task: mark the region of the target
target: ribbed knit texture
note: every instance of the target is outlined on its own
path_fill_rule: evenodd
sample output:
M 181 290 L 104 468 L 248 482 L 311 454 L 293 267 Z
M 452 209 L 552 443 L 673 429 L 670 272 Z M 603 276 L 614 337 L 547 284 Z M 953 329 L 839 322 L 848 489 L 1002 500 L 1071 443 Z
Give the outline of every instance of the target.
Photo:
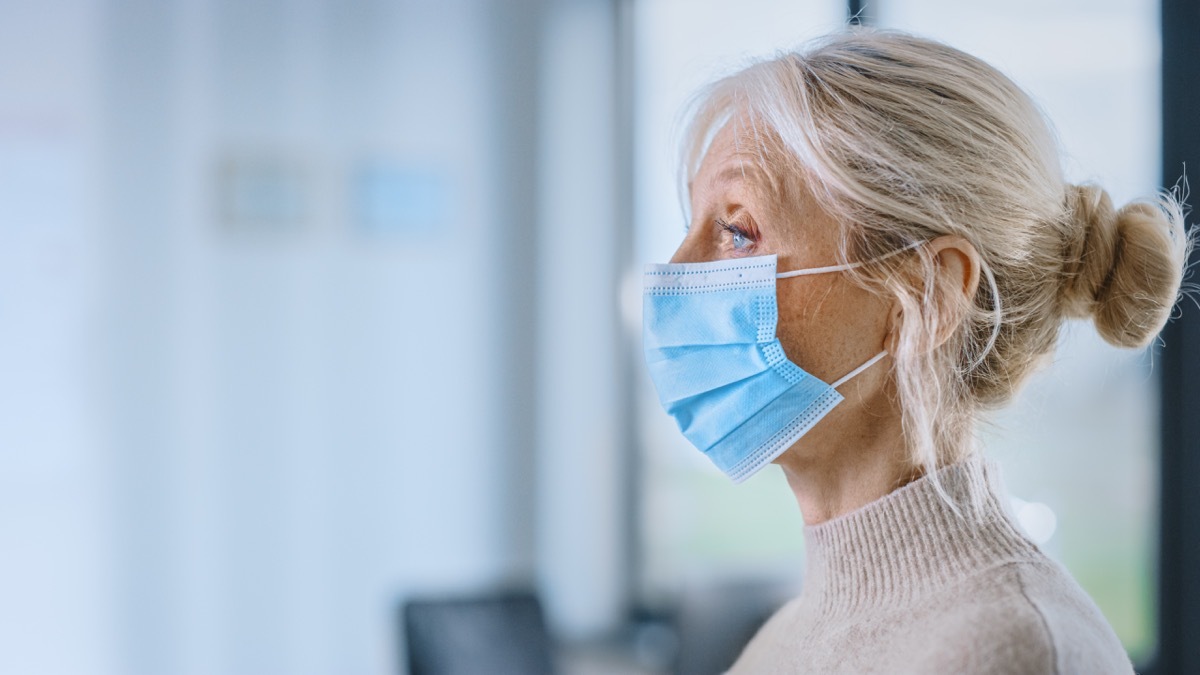
M 1019 531 L 1001 504 L 994 465 L 978 458 L 939 471 L 935 476 L 962 514 L 957 514 L 939 494 L 935 480 L 925 476 L 856 511 L 805 530 L 808 563 L 801 596 L 779 610 L 756 635 L 730 671 L 734 673 L 1131 673 L 1133 668 L 1117 637 L 1093 602 L 1062 567 L 1048 558 Z

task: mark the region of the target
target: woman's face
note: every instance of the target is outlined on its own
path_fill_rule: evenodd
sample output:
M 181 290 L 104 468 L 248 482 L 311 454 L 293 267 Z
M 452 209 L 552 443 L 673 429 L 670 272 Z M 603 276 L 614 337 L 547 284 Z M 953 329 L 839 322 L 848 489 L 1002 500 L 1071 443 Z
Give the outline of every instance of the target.
M 820 208 L 803 180 L 792 180 L 775 192 L 755 164 L 757 150 L 750 138 L 729 124 L 715 138 L 691 186 L 692 221 L 686 236 L 670 262 L 695 262 L 773 254 L 778 256 L 778 272 L 838 264 L 839 224 Z M 777 279 L 779 318 L 777 333 L 787 356 L 803 369 L 826 382 L 834 382 L 885 348 L 890 304 L 854 284 L 841 272 Z M 849 404 L 855 394 L 864 405 L 862 397 L 883 393 L 887 368 L 870 368 L 839 389 Z M 843 404 L 816 428 L 835 431 L 837 417 L 844 417 L 856 406 Z

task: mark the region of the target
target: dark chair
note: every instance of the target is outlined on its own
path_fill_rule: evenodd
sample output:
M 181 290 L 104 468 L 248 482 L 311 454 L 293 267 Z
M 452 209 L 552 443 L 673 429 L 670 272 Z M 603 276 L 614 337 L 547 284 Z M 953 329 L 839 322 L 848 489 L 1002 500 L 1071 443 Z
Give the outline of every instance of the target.
M 410 675 L 549 674 L 554 673 L 551 642 L 546 629 L 539 600 L 533 593 L 512 593 L 487 597 L 409 601 L 404 606 L 403 617 Z
M 730 668 L 750 639 L 774 612 L 789 597 L 791 589 L 767 582 L 742 582 L 688 590 L 681 603 L 678 616 L 679 650 L 675 671 L 676 675 L 710 675 L 724 672 Z

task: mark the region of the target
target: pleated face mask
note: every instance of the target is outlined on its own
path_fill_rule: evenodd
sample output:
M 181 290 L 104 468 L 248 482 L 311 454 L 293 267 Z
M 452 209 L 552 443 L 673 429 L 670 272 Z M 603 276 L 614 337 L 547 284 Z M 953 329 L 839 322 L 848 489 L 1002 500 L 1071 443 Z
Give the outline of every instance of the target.
M 844 399 L 835 389 L 886 355 L 883 351 L 832 384 L 823 382 L 788 359 L 776 335 L 777 320 L 776 279 L 839 271 L 863 264 L 859 263 L 778 273 L 775 254 L 711 262 L 649 265 L 644 274 L 644 346 L 646 362 L 663 408 L 675 419 L 684 436 L 736 483 L 742 482 L 780 455 Z

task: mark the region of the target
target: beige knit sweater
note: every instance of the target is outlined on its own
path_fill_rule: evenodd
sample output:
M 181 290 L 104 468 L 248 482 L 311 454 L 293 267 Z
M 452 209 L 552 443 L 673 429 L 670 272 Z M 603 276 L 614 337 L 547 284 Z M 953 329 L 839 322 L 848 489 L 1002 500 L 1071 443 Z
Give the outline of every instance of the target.
M 778 611 L 748 644 L 730 672 L 738 674 L 793 673 L 939 673 L 1084 674 L 1131 673 L 1132 667 L 1122 645 L 1094 603 L 1061 566 L 1048 558 L 1017 529 L 1001 504 L 994 465 L 977 458 L 937 472 L 948 494 L 961 500 L 972 483 L 983 497 L 964 519 L 957 516 L 938 495 L 931 479 L 924 477 L 850 514 L 806 529 L 807 571 L 801 595 Z

